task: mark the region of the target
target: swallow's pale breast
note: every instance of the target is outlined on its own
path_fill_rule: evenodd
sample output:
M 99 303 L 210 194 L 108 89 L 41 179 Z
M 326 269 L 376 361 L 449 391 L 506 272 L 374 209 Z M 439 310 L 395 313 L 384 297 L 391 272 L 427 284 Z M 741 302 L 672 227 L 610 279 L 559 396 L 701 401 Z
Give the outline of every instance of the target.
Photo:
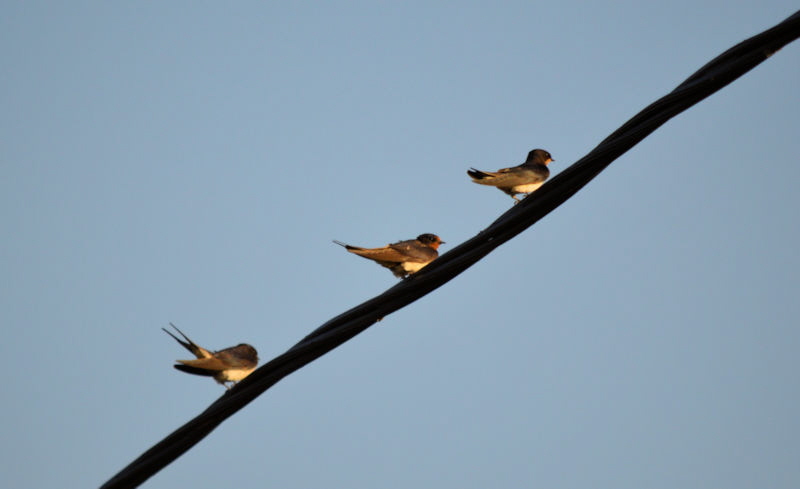
M 484 185 L 494 186 L 509 195 L 518 202 L 517 194 L 528 194 L 534 192 L 546 181 L 550 174 L 548 165 L 553 160 L 549 152 L 541 149 L 535 149 L 530 151 L 525 162 L 518 166 L 500 169 L 496 172 L 483 171 L 472 168 L 467 171 L 473 182 Z
M 396 277 L 403 278 L 418 271 L 438 257 L 438 247 L 444 243 L 439 237 L 433 234 L 427 233 L 419 236 L 415 239 L 397 242 L 378 248 L 366 248 L 353 246 L 334 240 L 335 243 L 344 247 L 350 252 L 371 260 L 391 270 Z

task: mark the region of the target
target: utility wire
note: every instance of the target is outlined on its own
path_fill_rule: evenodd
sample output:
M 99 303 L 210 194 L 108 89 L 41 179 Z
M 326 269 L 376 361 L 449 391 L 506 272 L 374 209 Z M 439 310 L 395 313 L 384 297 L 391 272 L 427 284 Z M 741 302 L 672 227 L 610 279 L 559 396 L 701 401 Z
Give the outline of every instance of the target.
M 100 489 L 130 488 L 138 486 L 191 448 L 228 418 L 286 376 L 306 365 L 357 335 L 384 317 L 415 301 L 449 281 L 504 243 L 519 234 L 563 203 L 589 182 L 617 158 L 673 117 L 724 87 L 765 60 L 785 45 L 800 37 L 800 10 L 779 24 L 734 46 L 708 63 L 668 94 L 644 109 L 604 140 L 590 152 L 505 213 L 477 235 L 443 255 L 418 272 L 379 295 L 326 322 L 284 353 L 262 366 L 213 403 L 203 412 L 152 447 L 105 483 Z

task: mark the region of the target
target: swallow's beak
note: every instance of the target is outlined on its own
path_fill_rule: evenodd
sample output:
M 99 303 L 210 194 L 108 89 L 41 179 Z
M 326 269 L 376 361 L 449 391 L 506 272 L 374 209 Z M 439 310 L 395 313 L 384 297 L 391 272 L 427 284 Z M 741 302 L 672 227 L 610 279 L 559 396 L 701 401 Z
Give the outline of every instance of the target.
M 548 165 L 550 163 L 555 161 L 555 160 L 551 158 L 552 159 L 548 159 L 545 163 L 545 165 Z

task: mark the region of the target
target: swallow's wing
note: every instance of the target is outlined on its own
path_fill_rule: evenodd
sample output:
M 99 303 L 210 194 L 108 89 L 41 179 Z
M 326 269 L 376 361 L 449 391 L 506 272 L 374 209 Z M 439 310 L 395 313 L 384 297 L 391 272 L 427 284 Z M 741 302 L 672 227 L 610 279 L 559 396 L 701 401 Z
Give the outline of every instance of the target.
M 210 370 L 202 368 L 181 364 L 180 363 L 172 366 L 176 369 L 183 372 L 196 375 L 211 377 L 213 377 L 219 373 L 218 371 L 214 370 Z
M 513 167 L 509 168 L 504 168 L 494 172 L 484 171 L 473 169 L 467 172 L 474 182 L 487 185 L 491 185 L 498 186 L 496 182 L 504 180 L 510 177 L 516 178 L 519 174 L 519 167 Z
M 512 173 L 521 169 L 521 165 L 518 165 L 518 166 L 500 169 L 496 172 L 493 174 L 496 176 L 499 174 L 509 173 L 511 172 Z
M 251 347 L 247 345 L 238 345 L 240 346 L 233 347 L 217 352 L 216 355 L 221 361 L 228 365 L 228 368 L 251 369 L 257 367 L 258 359 L 255 350 Z
M 438 252 L 431 247 L 423 245 L 415 240 L 409 240 L 392 244 L 388 247 L 404 257 L 403 261 L 409 261 L 425 263 L 429 262 L 438 257 Z
M 534 184 L 544 182 L 549 176 L 549 169 L 543 165 L 538 165 L 534 167 L 515 167 L 502 169 L 497 172 L 484 172 L 485 176 L 479 181 L 475 182 L 498 187 L 512 187 L 518 185 Z
M 181 368 L 183 366 L 189 367 L 193 370 L 198 371 L 203 371 L 208 373 L 197 373 L 200 375 L 213 375 L 217 372 L 230 368 L 230 365 L 216 357 L 209 357 L 207 358 L 203 358 L 192 360 L 177 360 L 176 363 L 175 368 L 192 373 L 196 373 L 198 372 L 191 372 L 187 369 Z
M 369 248 L 364 248 L 348 246 L 347 249 L 350 252 L 369 259 L 380 262 L 395 263 L 406 261 L 407 257 L 401 251 L 394 249 L 391 245 L 386 247 L 367 249 Z
M 466 173 L 474 180 L 481 180 L 496 175 L 495 173 L 478 170 L 474 168 L 470 168 Z
M 473 168 L 467 171 L 468 175 L 475 179 L 481 179 L 485 178 L 496 177 L 504 173 L 512 172 L 516 171 L 524 166 L 522 165 L 506 168 L 502 168 L 494 172 L 478 170 Z

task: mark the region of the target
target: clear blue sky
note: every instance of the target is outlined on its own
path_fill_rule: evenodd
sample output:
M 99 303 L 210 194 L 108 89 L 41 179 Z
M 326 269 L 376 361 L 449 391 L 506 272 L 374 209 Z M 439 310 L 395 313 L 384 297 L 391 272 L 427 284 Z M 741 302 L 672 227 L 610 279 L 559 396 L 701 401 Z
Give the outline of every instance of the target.
M 472 184 L 464 173 L 469 166 L 489 169 L 518 164 L 534 146 L 550 150 L 555 174 L 588 152 L 613 130 L 725 49 L 789 16 L 798 7 L 795 1 L 682 1 L 670 2 L 405 2 L 269 3 L 261 2 L 7 2 L 0 20 L 1 83 L 0 143 L 0 248 L 3 387 L 0 486 L 17 488 L 96 487 L 223 393 L 221 386 L 170 367 L 187 353 L 159 329 L 172 321 L 203 346 L 215 349 L 249 341 L 266 362 L 328 319 L 395 284 L 392 274 L 331 244 L 331 238 L 372 247 L 432 231 L 448 242 L 442 252 L 473 235 L 513 204 L 502 192 Z M 435 488 L 537 487 L 558 488 L 795 488 L 800 486 L 799 256 L 800 44 L 794 42 L 738 81 L 662 127 L 555 212 L 448 284 L 278 384 L 153 478 L 144 487 Z

